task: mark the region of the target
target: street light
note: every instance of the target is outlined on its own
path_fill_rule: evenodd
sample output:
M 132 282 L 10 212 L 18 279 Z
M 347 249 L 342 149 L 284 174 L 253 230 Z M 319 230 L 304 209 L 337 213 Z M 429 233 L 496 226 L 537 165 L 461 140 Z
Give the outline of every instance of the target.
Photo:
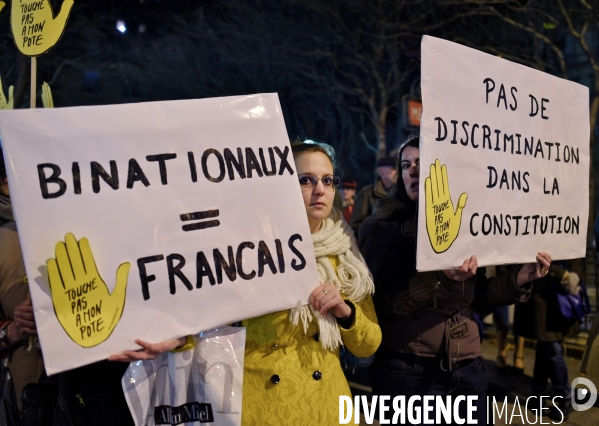
M 124 21 L 122 20 L 118 20 L 116 24 L 116 29 L 122 33 L 124 34 L 125 33 L 127 29 Z

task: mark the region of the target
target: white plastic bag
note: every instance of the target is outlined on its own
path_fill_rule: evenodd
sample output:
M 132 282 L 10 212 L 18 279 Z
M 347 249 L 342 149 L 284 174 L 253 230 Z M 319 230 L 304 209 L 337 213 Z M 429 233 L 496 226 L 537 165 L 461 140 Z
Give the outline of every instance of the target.
M 217 425 L 241 425 L 241 412 L 245 341 L 246 334 L 244 328 L 226 326 L 213 329 L 194 336 L 195 346 L 192 350 L 174 353 L 166 352 L 154 360 L 131 362 L 122 380 L 123 389 L 136 426 L 173 425 L 198 425 L 202 423 L 209 423 Z

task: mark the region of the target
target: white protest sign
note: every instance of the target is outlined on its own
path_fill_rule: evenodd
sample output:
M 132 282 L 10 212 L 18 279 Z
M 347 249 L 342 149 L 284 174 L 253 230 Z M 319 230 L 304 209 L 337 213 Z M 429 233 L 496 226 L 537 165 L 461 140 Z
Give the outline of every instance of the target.
M 308 301 L 309 294 L 318 283 L 311 236 L 277 94 L 212 99 L 71 108 L 8 111 L 0 114 L 0 130 L 8 171 L 9 185 L 33 301 L 39 334 L 47 371 L 51 374 L 100 360 L 127 349 L 135 349 L 134 338 L 156 342 L 271 312 L 286 309 Z
M 475 254 L 480 265 L 534 262 L 538 251 L 548 251 L 554 260 L 585 257 L 588 213 L 589 163 L 589 92 L 586 87 L 448 41 L 425 36 L 421 45 L 423 114 L 421 119 L 419 211 L 418 226 L 417 269 L 421 271 L 444 269 L 461 265 L 464 260 Z

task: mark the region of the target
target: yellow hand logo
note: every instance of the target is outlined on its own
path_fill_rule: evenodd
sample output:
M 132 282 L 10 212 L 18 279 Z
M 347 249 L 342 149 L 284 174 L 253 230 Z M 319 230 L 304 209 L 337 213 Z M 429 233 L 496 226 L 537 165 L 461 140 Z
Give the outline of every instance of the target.
M 5 6 L 5 2 L 1 1 L 0 2 L 0 12 Z
M 73 233 L 68 233 L 65 237 L 65 242 L 59 241 L 55 247 L 55 258 L 50 258 L 47 263 L 49 282 L 55 313 L 60 323 L 71 339 L 81 346 L 86 348 L 98 345 L 108 338 L 120 320 L 124 307 L 130 263 L 124 263 L 119 266 L 116 276 L 116 284 L 111 295 L 99 274 L 87 239 L 83 238 L 77 242 Z
M 55 17 L 49 0 L 13 0 L 11 11 L 11 29 L 16 46 L 25 56 L 38 56 L 44 54 L 57 43 L 65 29 L 67 20 L 75 0 L 64 0 L 59 14 Z
M 430 167 L 430 177 L 426 177 L 425 184 L 426 208 L 426 224 L 429 237 L 433 250 L 437 253 L 441 253 L 447 250 L 457 238 L 461 224 L 462 212 L 468 197 L 466 193 L 462 193 L 459 198 L 457 207 L 454 212 L 453 205 L 449 191 L 448 179 L 446 165 L 441 165 L 438 159 Z
M 42 86 L 42 95 L 41 93 L 42 103 L 44 107 L 45 108 L 54 108 L 54 106 L 52 94 L 51 89 L 48 83 L 44 82 Z
M 1 79 L 0 77 L 0 110 L 12 110 L 14 106 L 14 102 L 13 95 L 14 87 L 10 86 L 8 91 L 9 95 L 8 100 L 6 97 L 2 88 Z

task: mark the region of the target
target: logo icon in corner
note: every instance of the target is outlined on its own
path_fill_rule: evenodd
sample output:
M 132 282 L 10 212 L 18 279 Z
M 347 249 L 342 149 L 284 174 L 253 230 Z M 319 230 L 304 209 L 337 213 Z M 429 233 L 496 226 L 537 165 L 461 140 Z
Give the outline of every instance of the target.
M 593 382 L 588 379 L 579 377 L 573 380 L 571 385 L 572 389 L 571 397 L 571 401 L 573 409 L 579 411 L 585 411 L 592 407 L 597 400 L 597 389 L 593 383 Z

